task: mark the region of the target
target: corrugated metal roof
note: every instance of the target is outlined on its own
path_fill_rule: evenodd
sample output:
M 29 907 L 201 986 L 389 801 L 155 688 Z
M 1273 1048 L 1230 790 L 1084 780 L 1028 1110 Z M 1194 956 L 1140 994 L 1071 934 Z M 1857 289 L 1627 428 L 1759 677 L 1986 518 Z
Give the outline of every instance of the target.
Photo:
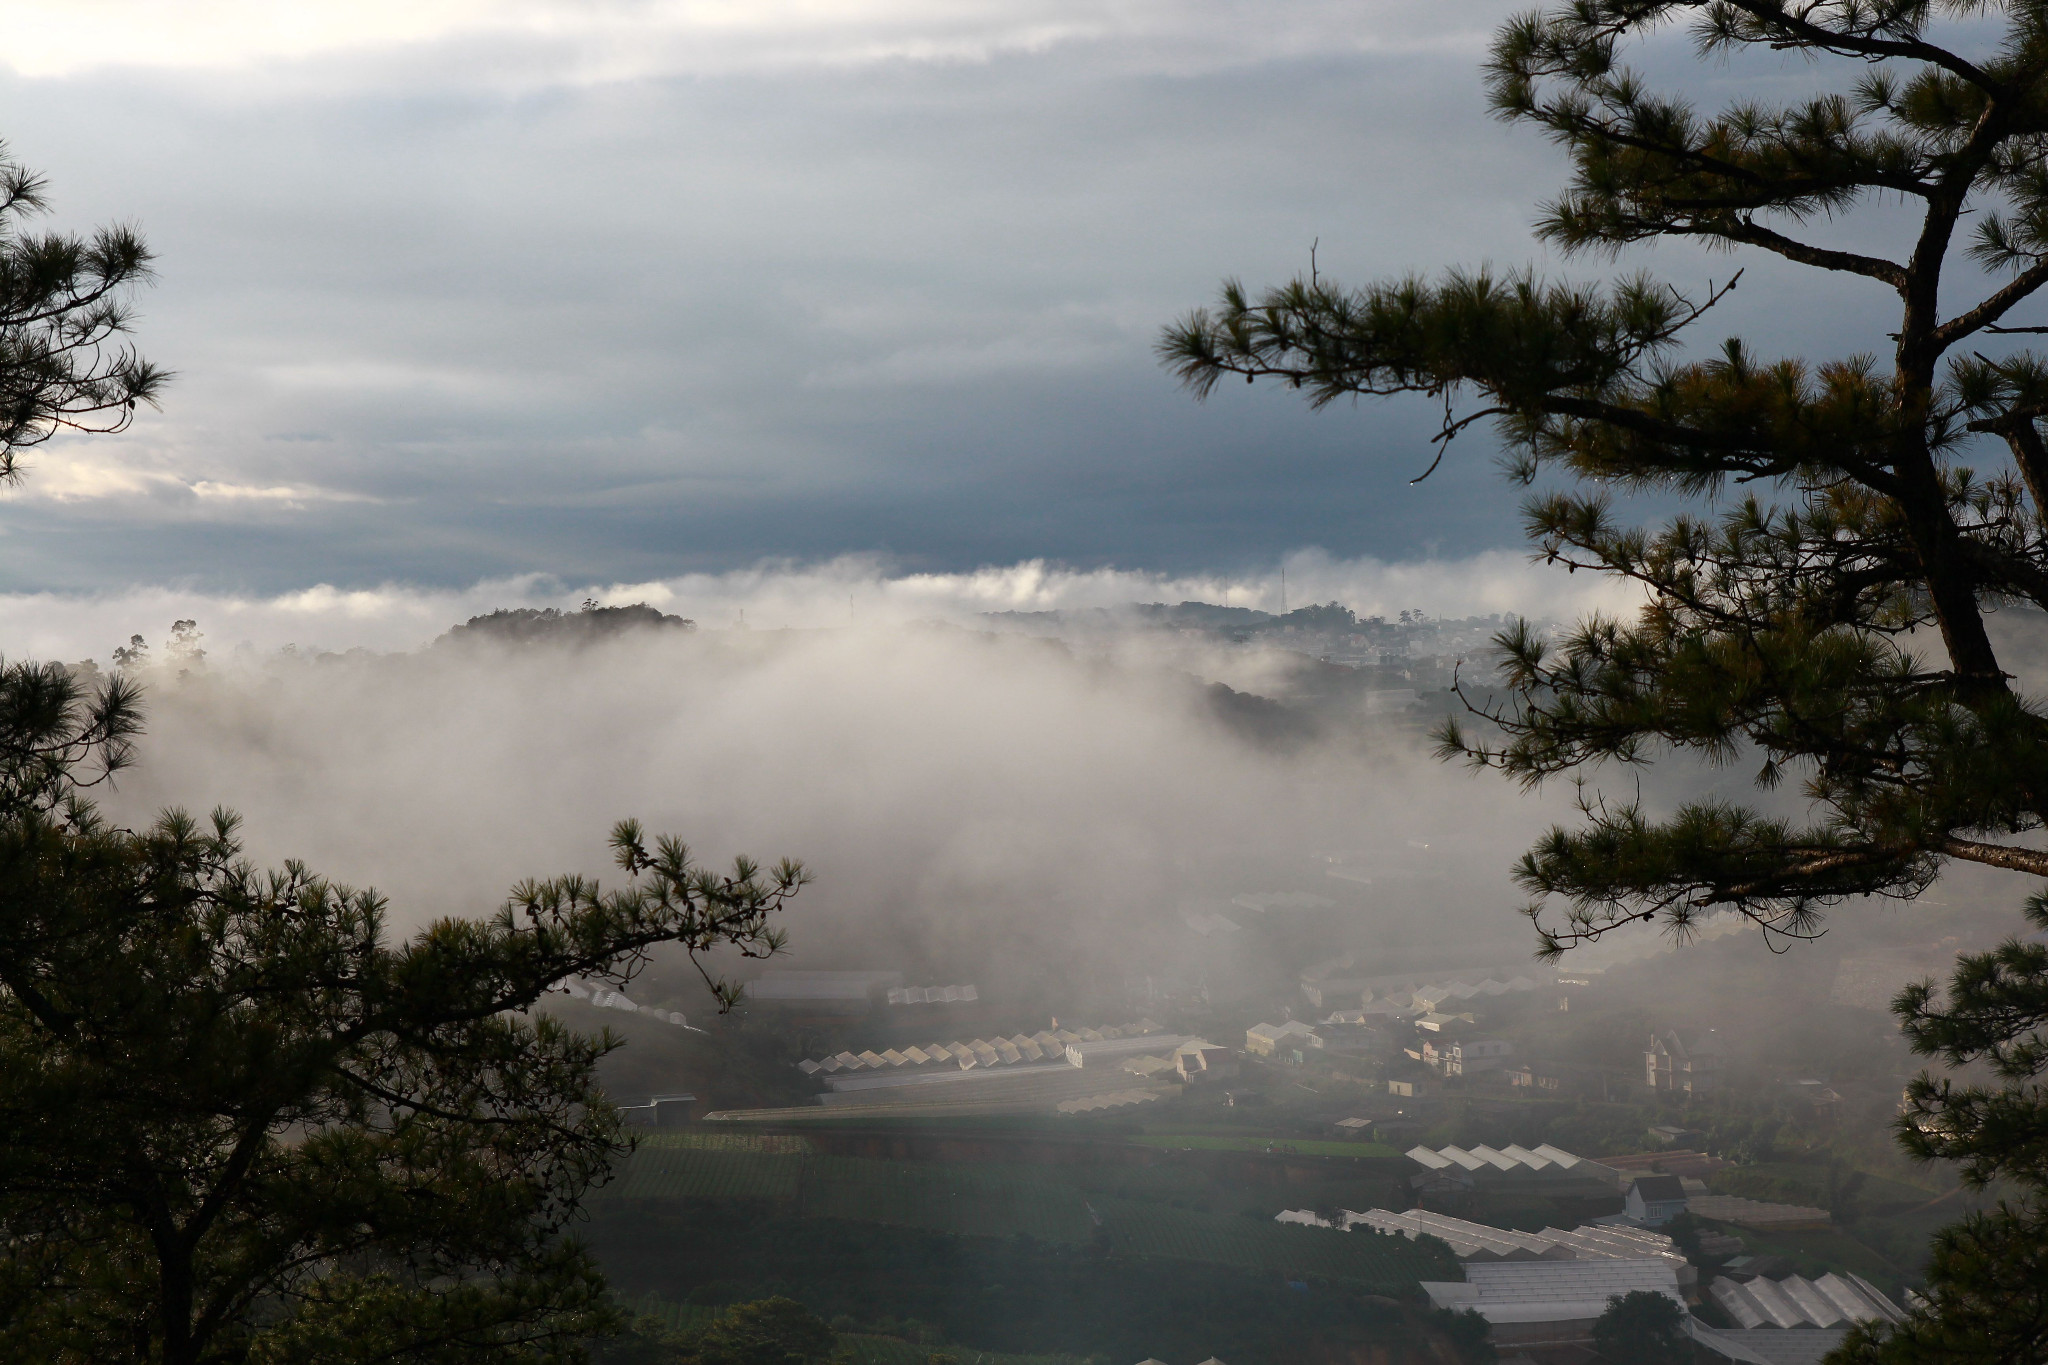
M 1817 1365 L 1846 1337 L 1846 1329 L 1779 1328 L 1716 1329 L 1689 1317 L 1686 1321 L 1687 1330 L 1694 1340 L 1718 1356 L 1742 1365 Z
M 1758 1279 L 1741 1286 L 1767 1322 L 1782 1328 L 1807 1325 L 1803 1311 L 1781 1286 L 1769 1280 Z
M 1409 1158 L 1431 1170 L 1442 1170 L 1451 1167 L 1453 1163 L 1426 1147 L 1419 1145 L 1405 1153 Z
M 1640 1290 L 1665 1294 L 1683 1309 L 1684 1300 L 1678 1286 L 1676 1265 L 1663 1259 L 1592 1260 L 1471 1262 L 1466 1265 L 1467 1284 L 1423 1282 L 1422 1287 L 1438 1307 L 1471 1308 L 1493 1323 L 1536 1323 L 1598 1319 L 1613 1297 Z
M 1780 1288 L 1802 1312 L 1807 1322 L 1816 1327 L 1831 1327 L 1844 1324 L 1849 1318 L 1830 1298 L 1809 1281 L 1794 1275 L 1782 1283 Z
M 1560 1176 L 1585 1163 L 1579 1158 L 1547 1143 L 1532 1150 L 1513 1145 L 1500 1149 L 1481 1145 L 1468 1150 L 1452 1146 L 1443 1147 L 1435 1153 L 1442 1162 L 1425 1160 L 1423 1155 L 1428 1149 L 1420 1147 L 1411 1150 L 1408 1155 L 1432 1171 L 1439 1171 L 1454 1166 L 1473 1172 L 1542 1174 Z
M 1490 1165 L 1484 1159 L 1452 1144 L 1439 1149 L 1439 1154 L 1447 1160 L 1468 1171 L 1475 1171 Z
M 1769 1325 L 1785 1329 L 1806 1327 L 1831 1328 L 1860 1322 L 1899 1321 L 1903 1314 L 1883 1293 L 1856 1276 L 1844 1277 L 1831 1272 L 1814 1281 L 1792 1275 L 1776 1281 L 1760 1278 L 1742 1282 L 1722 1276 L 1709 1285 L 1710 1295 L 1745 1329 Z
M 1460 1258 L 1503 1259 L 1663 1259 L 1680 1266 L 1686 1260 L 1671 1238 L 1647 1230 L 1603 1227 L 1582 1227 L 1571 1232 L 1548 1227 L 1536 1233 L 1501 1229 L 1420 1209 L 1397 1212 L 1375 1209 L 1362 1214 L 1345 1211 L 1345 1228 L 1358 1224 L 1411 1237 L 1427 1234 L 1443 1239 Z
M 1519 1164 L 1516 1160 L 1488 1146 L 1482 1145 L 1469 1150 L 1471 1155 L 1503 1171 L 1513 1170 Z
M 1662 1291 L 1682 1303 L 1674 1266 L 1666 1260 L 1646 1258 L 1577 1261 L 1477 1264 L 1467 1268 L 1468 1281 L 1480 1287 L 1482 1298 L 1506 1301 L 1537 1302 L 1561 1296 L 1599 1299 L 1636 1290 Z

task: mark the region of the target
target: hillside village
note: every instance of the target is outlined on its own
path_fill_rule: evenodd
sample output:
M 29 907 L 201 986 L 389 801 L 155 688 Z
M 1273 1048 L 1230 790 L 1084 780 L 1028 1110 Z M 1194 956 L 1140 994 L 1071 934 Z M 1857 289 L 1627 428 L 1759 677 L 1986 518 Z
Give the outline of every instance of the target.
M 627 1276 L 656 1309 L 793 1283 L 853 1341 L 921 1340 L 1002 1357 L 1180 1364 L 1345 1359 L 1343 1342 L 1373 1341 L 1418 1360 L 1479 1330 L 1502 1359 L 1581 1362 L 1610 1296 L 1641 1289 L 1676 1303 L 1702 1360 L 1816 1362 L 1857 1322 L 1895 1320 L 1915 1292 L 1926 1233 L 1974 1199 L 1942 1172 L 1910 1167 L 1891 1153 L 1885 1128 L 1908 1065 L 1880 1012 L 1834 999 L 1837 981 L 1868 994 L 1869 955 L 1838 954 L 1795 983 L 1737 962 L 1756 946 L 1737 923 L 1717 923 L 1682 950 L 1656 940 L 1551 966 L 1514 960 L 1390 969 L 1365 950 L 1311 958 L 1262 993 L 1213 980 L 1209 999 L 1132 977 L 1122 997 L 1024 1019 L 985 981 L 898 970 L 757 970 L 731 1016 L 675 1011 L 637 984 L 644 1006 L 598 983 L 568 983 L 560 1007 L 602 1011 L 632 1032 L 641 1068 L 616 1084 L 646 1138 L 593 1229 L 641 1245 L 671 1218 L 736 1217 L 732 1255 L 661 1254 Z M 1238 896 L 1217 935 L 1255 940 L 1267 916 L 1316 911 L 1317 895 L 1296 890 Z M 1084 1279 L 1152 1307 L 1051 1319 L 1026 1311 L 1034 1293 L 1080 1296 Z M 1037 1289 L 1014 1301 L 942 1290 L 974 1274 Z M 1150 1291 L 1162 1274 L 1209 1286 L 1196 1300 Z M 823 1236 L 854 1260 L 821 1264 L 809 1242 Z M 678 1064 L 665 1071 L 647 1059 L 663 1041 Z

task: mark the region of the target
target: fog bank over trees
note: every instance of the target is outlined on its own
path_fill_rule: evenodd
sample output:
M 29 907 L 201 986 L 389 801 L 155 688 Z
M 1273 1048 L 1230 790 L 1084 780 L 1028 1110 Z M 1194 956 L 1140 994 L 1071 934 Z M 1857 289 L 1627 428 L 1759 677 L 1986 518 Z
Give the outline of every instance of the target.
M 1290 650 L 1159 629 L 1105 630 L 1097 621 L 1068 639 L 939 624 L 798 630 L 636 628 L 577 644 L 470 628 L 410 654 L 216 653 L 180 660 L 158 647 L 143 670 L 149 736 L 108 807 L 129 822 L 198 794 L 244 812 L 251 853 L 260 860 L 300 857 L 338 879 L 377 886 L 407 915 L 486 912 L 516 879 L 566 867 L 605 874 L 589 832 L 626 813 L 690 835 L 701 858 L 802 856 L 819 880 L 787 914 L 798 967 L 888 966 L 1003 989 L 1057 970 L 1111 992 L 1132 976 L 1210 983 L 1222 991 L 1245 945 L 1312 931 L 1231 903 L 1258 891 L 1306 892 L 1327 902 L 1312 932 L 1336 951 L 1364 949 L 1402 967 L 1469 957 L 1521 961 L 1534 946 L 1508 875 L 1515 859 L 1545 824 L 1572 819 L 1567 785 L 1528 794 L 1431 759 L 1423 704 L 1375 714 L 1365 699 L 1313 692 L 1334 670 Z M 1748 773 L 1665 764 L 1646 771 L 1651 800 L 1665 802 Z M 1217 913 L 1245 925 L 1237 948 L 1189 925 Z M 1854 935 L 1852 908 L 1834 921 Z
M 408 913 L 481 912 L 516 878 L 595 862 L 589 832 L 626 813 L 691 834 L 702 857 L 801 855 L 819 880 L 787 918 L 799 966 L 911 963 L 967 979 L 1107 955 L 1142 972 L 1168 963 L 1190 910 L 1223 911 L 1243 893 L 1286 888 L 1320 893 L 1379 941 L 1463 940 L 1526 953 L 1507 867 L 1544 821 L 1562 816 L 1562 793 L 1533 799 L 1430 761 L 1419 720 L 1306 718 L 1304 737 L 1277 746 L 1240 712 L 1286 704 L 1217 687 L 1221 651 L 1203 677 L 1200 643 L 1169 637 L 1170 661 L 1133 634 L 1114 651 L 1085 653 L 1060 641 L 935 625 L 798 631 L 638 630 L 576 648 L 459 637 L 410 655 L 212 655 L 187 668 L 161 657 L 146 668 L 149 740 L 108 805 L 128 821 L 200 792 L 243 812 L 254 857 L 302 857 L 337 878 L 376 885 Z M 1372 884 L 1329 876 L 1333 857 L 1374 866 Z

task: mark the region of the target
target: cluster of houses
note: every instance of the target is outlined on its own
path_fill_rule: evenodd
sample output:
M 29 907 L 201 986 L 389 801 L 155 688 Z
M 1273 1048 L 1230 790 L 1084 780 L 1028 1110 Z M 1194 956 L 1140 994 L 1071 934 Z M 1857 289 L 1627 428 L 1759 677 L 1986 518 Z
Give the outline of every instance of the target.
M 1345 1047 L 1366 1036 L 1385 1038 L 1390 1025 L 1412 1026 L 1413 1032 L 1400 1050 L 1440 1076 L 1453 1078 L 1503 1070 L 1512 1086 L 1538 1090 L 1560 1089 L 1559 1075 L 1516 1060 L 1512 1041 L 1478 1035 L 1482 1016 L 1467 1006 L 1539 988 L 1533 978 L 1491 967 L 1452 972 L 1370 976 L 1354 974 L 1355 956 L 1323 963 L 1303 974 L 1300 988 L 1313 1006 L 1331 1009 L 1318 1026 L 1301 1021 L 1259 1025 L 1247 1031 L 1247 1052 L 1299 1063 L 1315 1050 Z M 1652 1092 L 1683 1099 L 1712 1093 L 1721 1086 L 1722 1052 L 1711 1030 L 1696 1034 L 1667 1029 L 1652 1035 L 1644 1051 L 1644 1080 Z M 1420 1084 L 1410 1079 L 1389 1088 L 1410 1095 L 1420 1093 Z
M 1313 1008 L 1372 1014 L 1425 1014 L 1443 1011 L 1446 1004 L 1536 990 L 1539 982 L 1525 975 L 1496 966 L 1422 973 L 1365 975 L 1356 974 L 1357 956 L 1350 955 L 1314 966 L 1303 973 L 1299 985 Z
M 1327 1041 L 1311 1026 L 1299 1020 L 1290 1020 L 1279 1024 L 1260 1024 L 1247 1029 L 1245 1050 L 1253 1055 L 1269 1057 L 1278 1056 L 1289 1050 L 1323 1049 Z
M 1447 1031 L 1446 1025 L 1473 1021 L 1473 1015 L 1449 1016 L 1430 1014 L 1416 1019 L 1416 1028 L 1424 1034 L 1403 1051 L 1442 1076 L 1470 1076 L 1509 1067 L 1515 1047 L 1505 1039 L 1466 1036 L 1462 1031 Z M 1355 1027 L 1361 1020 L 1349 1016 L 1358 1012 L 1337 1012 L 1318 1027 L 1299 1020 L 1255 1025 L 1247 1030 L 1245 1049 L 1250 1054 L 1301 1064 L 1310 1052 L 1325 1050 L 1354 1050 L 1361 1041 Z

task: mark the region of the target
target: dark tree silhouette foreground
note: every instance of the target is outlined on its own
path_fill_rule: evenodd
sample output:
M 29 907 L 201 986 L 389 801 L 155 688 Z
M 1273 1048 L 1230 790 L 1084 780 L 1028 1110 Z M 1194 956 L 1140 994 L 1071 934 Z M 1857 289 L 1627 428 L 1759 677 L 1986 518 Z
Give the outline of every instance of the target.
M 109 766 L 133 732 L 134 710 L 118 679 L 91 698 L 59 666 L 16 663 L 0 669 L 0 726 L 16 751 L 36 756 L 0 786 L 0 1133 L 0 1358 L 82 1362 L 547 1361 L 577 1358 L 579 1338 L 612 1322 L 600 1274 L 568 1233 L 582 1199 L 627 1148 L 616 1113 L 597 1086 L 596 1063 L 618 1040 L 580 1036 L 531 1008 L 550 985 L 571 974 L 628 978 L 656 945 L 768 955 L 781 943 L 769 920 L 805 878 L 793 863 L 765 873 L 742 860 L 725 876 L 702 869 L 671 839 L 651 847 L 630 821 L 612 837 L 627 882 L 612 891 L 577 876 L 521 885 L 493 918 L 438 920 L 408 939 L 392 940 L 379 897 L 325 882 L 294 862 L 266 873 L 243 861 L 228 814 L 200 822 L 174 810 L 140 833 L 105 824 L 66 776 L 66 762 Z
M 766 957 L 782 945 L 771 919 L 806 878 L 793 862 L 765 871 L 742 859 L 721 876 L 698 866 L 681 844 L 621 823 L 611 840 L 626 881 L 612 890 L 577 876 L 521 885 L 490 919 L 440 919 L 406 940 L 389 936 L 381 898 L 324 881 L 297 863 L 262 872 L 242 859 L 232 816 L 167 813 L 139 833 L 108 824 L 87 794 L 131 761 L 142 723 L 137 689 L 120 673 L 91 688 L 59 665 L 0 662 L 0 1360 L 76 1365 L 316 1365 L 329 1362 L 522 1365 L 582 1359 L 581 1338 L 616 1321 L 595 1263 L 569 1234 L 581 1201 L 626 1148 L 617 1113 L 597 1087 L 595 1064 L 618 1040 L 579 1036 L 531 1008 L 550 985 L 573 973 L 624 980 L 661 944 Z M 149 254 L 127 229 L 105 229 L 89 241 L 20 235 L 18 219 L 41 202 L 38 179 L 0 160 L 0 479 L 19 477 L 18 451 L 62 430 L 116 431 L 163 376 L 116 342 L 128 323 L 121 292 L 142 276 Z M 196 652 L 196 627 L 180 622 L 179 644 Z
M 1199 395 L 1229 376 L 1280 379 L 1320 406 L 1349 396 L 1421 394 L 1444 404 L 1438 455 L 1470 423 L 1493 422 L 1524 484 L 1551 470 L 1580 486 L 1526 502 L 1526 527 L 1542 558 L 1639 584 L 1648 603 L 1633 620 L 1591 619 L 1555 642 L 1519 626 L 1500 636 L 1505 697 L 1484 728 L 1445 727 L 1442 750 L 1526 783 L 1677 751 L 1755 763 L 1760 787 L 1800 782 L 1811 817 L 1788 821 L 1736 800 L 1695 801 L 1660 819 L 1632 801 L 1583 800 L 1583 824 L 1550 831 L 1517 868 L 1547 952 L 1633 919 L 1684 925 L 1724 906 L 1791 937 L 1814 933 L 1820 909 L 1854 895 L 1917 896 L 1951 859 L 2048 876 L 2048 718 L 2004 667 L 1986 617 L 2001 606 L 2048 610 L 2048 364 L 2017 338 L 2048 331 L 2034 297 L 2048 282 L 2048 6 L 2004 0 L 1568 0 L 1512 20 L 1496 36 L 1486 78 L 1499 117 L 1539 129 L 1569 155 L 1572 183 L 1541 212 L 1539 236 L 1569 254 L 1612 255 L 1637 242 L 1692 240 L 1866 281 L 1897 304 L 1887 332 L 1850 339 L 1835 359 L 1767 359 L 1735 339 L 1701 351 L 1684 344 L 1735 280 L 1690 297 L 1643 273 L 1592 286 L 1480 270 L 1345 289 L 1314 275 L 1254 296 L 1234 282 L 1162 338 L 1162 356 Z M 2009 1176 L 2039 1175 L 2048 1121 L 2048 953 L 2016 948 L 1963 963 L 1947 1002 L 1916 992 L 1898 1003 L 1914 1045 L 1951 1058 L 2002 1057 L 2003 1087 L 1989 1092 L 1916 1085 L 1901 1134 L 1927 1156 L 1974 1153 Z M 1701 57 L 1811 74 L 1815 93 L 1780 105 L 1749 99 L 1712 111 L 1659 92 L 1621 60 L 1629 45 L 1689 40 Z M 1702 511 L 1647 529 L 1616 519 L 1608 489 L 1661 491 L 1697 498 Z M 1838 224 L 1879 201 L 1911 218 L 1889 255 L 1849 247 Z M 2021 1246 L 2037 1202 L 1972 1225 L 1977 1248 Z M 2010 1360 L 2043 1360 L 2043 1335 L 2009 1316 Z M 1885 1349 L 1911 1355 L 1913 1330 Z

